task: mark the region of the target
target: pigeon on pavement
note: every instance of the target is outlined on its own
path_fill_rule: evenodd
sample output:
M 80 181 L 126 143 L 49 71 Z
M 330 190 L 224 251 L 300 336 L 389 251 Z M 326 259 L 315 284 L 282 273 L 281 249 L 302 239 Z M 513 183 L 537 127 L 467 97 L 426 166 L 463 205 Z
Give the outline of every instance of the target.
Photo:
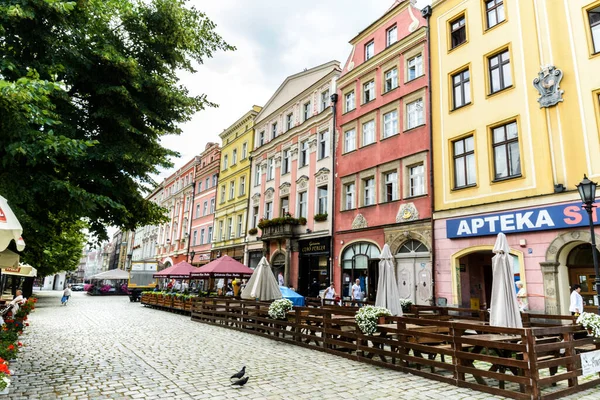
M 242 378 L 245 374 L 245 366 L 243 366 L 243 368 L 238 372 L 230 377 L 230 379 L 238 379 Z
M 245 376 L 247 377 L 240 379 L 236 381 L 231 384 L 233 386 L 238 386 L 240 387 L 244 385 L 248 382 L 249 378 L 249 376 Z

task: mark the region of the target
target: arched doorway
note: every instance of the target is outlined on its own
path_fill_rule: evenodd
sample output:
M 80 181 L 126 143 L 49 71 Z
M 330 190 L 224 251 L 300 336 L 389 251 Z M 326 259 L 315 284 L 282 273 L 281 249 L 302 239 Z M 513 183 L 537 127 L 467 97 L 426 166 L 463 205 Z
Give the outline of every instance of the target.
M 432 286 L 432 271 L 430 259 L 430 252 L 426 245 L 415 239 L 411 239 L 401 244 L 396 255 L 397 277 L 400 297 L 403 299 L 410 299 L 414 304 L 421 305 L 430 305 L 433 297 Z
M 365 299 L 375 301 L 378 273 L 378 266 L 380 254 L 380 250 L 377 245 L 369 242 L 357 242 L 349 245 L 342 251 L 342 295 L 345 297 L 350 297 L 350 290 L 356 278 L 360 280 L 361 289 L 365 292 Z
M 584 243 L 578 245 L 569 252 L 567 258 L 567 265 L 569 277 L 569 286 L 571 287 L 575 284 L 581 285 L 581 295 L 583 298 L 585 312 L 597 313 L 597 306 L 594 305 L 595 288 L 594 287 L 595 273 L 593 265 L 593 257 L 591 245 L 588 243 Z M 596 252 L 599 258 L 600 254 L 596 248 Z
M 271 265 L 272 269 L 272 270 L 276 278 L 278 277 L 279 273 L 285 274 L 285 260 L 286 258 L 284 253 L 280 252 L 276 254 L 272 257 Z

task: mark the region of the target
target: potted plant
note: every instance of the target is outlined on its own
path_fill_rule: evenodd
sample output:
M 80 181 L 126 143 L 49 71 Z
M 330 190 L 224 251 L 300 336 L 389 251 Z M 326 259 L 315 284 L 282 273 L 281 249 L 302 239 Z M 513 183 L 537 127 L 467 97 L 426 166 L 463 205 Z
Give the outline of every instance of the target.
M 391 312 L 387 309 L 383 307 L 370 306 L 366 306 L 359 309 L 355 316 L 355 320 L 360 330 L 366 335 L 371 335 L 377 330 L 377 326 L 379 317 L 386 316 L 391 316 Z
M 314 216 L 314 220 L 317 222 L 322 222 L 327 220 L 328 214 L 326 213 L 319 213 Z
M 582 312 L 577 319 L 576 323 L 583 325 L 583 327 L 587 329 L 589 333 L 595 337 L 600 338 L 600 316 L 594 313 Z
M 248 230 L 248 234 L 251 235 L 256 235 L 258 233 L 258 229 L 256 228 L 252 228 Z
M 413 302 L 409 299 L 400 299 L 400 302 L 403 313 L 407 313 L 411 312 L 411 308 L 413 304 Z
M 293 304 L 290 300 L 286 299 L 280 299 L 272 302 L 269 308 L 268 313 L 269 317 L 274 319 L 285 320 L 287 317 L 287 312 L 292 310 Z

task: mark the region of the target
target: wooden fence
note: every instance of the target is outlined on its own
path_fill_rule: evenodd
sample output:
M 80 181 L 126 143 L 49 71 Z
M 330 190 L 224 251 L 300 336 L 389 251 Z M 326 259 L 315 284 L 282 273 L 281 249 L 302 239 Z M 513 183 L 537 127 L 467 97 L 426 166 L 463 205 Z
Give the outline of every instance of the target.
M 479 391 L 516 399 L 556 399 L 600 384 L 600 375 L 582 376 L 580 354 L 600 347 L 587 333 L 569 317 L 530 315 L 523 316 L 527 327 L 520 329 L 494 327 L 487 325 L 485 312 L 458 308 L 414 307 L 410 316 L 382 318 L 374 335 L 364 335 L 357 326 L 354 318 L 357 308 L 326 305 L 315 307 L 295 307 L 285 320 L 274 320 L 268 316 L 269 303 L 222 298 L 198 298 L 192 305 L 191 320 L 230 328 L 372 364 Z M 547 321 L 557 321 L 554 325 Z
M 155 294 L 146 293 L 142 295 L 140 300 L 142 305 L 160 309 L 163 310 L 183 314 L 190 314 L 192 309 L 192 299 L 185 299 L 172 295 L 163 295 L 159 293 Z

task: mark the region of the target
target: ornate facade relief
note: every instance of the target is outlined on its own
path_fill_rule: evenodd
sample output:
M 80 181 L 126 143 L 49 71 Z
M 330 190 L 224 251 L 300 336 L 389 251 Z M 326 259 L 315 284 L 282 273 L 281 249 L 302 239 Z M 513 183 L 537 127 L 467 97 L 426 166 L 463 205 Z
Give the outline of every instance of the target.
M 398 212 L 396 216 L 396 222 L 399 223 L 417 220 L 419 219 L 419 214 L 417 209 L 412 201 L 411 203 L 405 203 L 400 206 Z
M 316 172 L 314 176 L 315 176 L 315 181 L 317 185 L 321 184 L 326 183 L 329 181 L 329 175 L 331 171 L 327 168 L 323 167 Z
M 260 195 L 259 193 L 255 193 L 252 197 L 252 202 L 254 206 L 259 205 L 260 201 Z
M 352 223 L 352 229 L 357 229 L 366 228 L 368 227 L 368 223 L 364 216 L 360 213 L 356 215 L 356 216 Z
M 288 182 L 283 182 L 279 187 L 279 195 L 281 196 L 288 195 L 290 192 L 291 184 Z
M 273 187 L 269 187 L 265 192 L 265 200 L 268 201 L 273 199 L 274 195 L 274 189 Z
M 541 67 L 541 71 L 539 72 L 538 77 L 533 80 L 533 86 L 537 89 L 541 96 L 537 99 L 540 104 L 540 108 L 545 108 L 553 106 L 563 101 L 562 95 L 564 91 L 560 89 L 559 85 L 564 73 L 552 65 L 546 65 Z

